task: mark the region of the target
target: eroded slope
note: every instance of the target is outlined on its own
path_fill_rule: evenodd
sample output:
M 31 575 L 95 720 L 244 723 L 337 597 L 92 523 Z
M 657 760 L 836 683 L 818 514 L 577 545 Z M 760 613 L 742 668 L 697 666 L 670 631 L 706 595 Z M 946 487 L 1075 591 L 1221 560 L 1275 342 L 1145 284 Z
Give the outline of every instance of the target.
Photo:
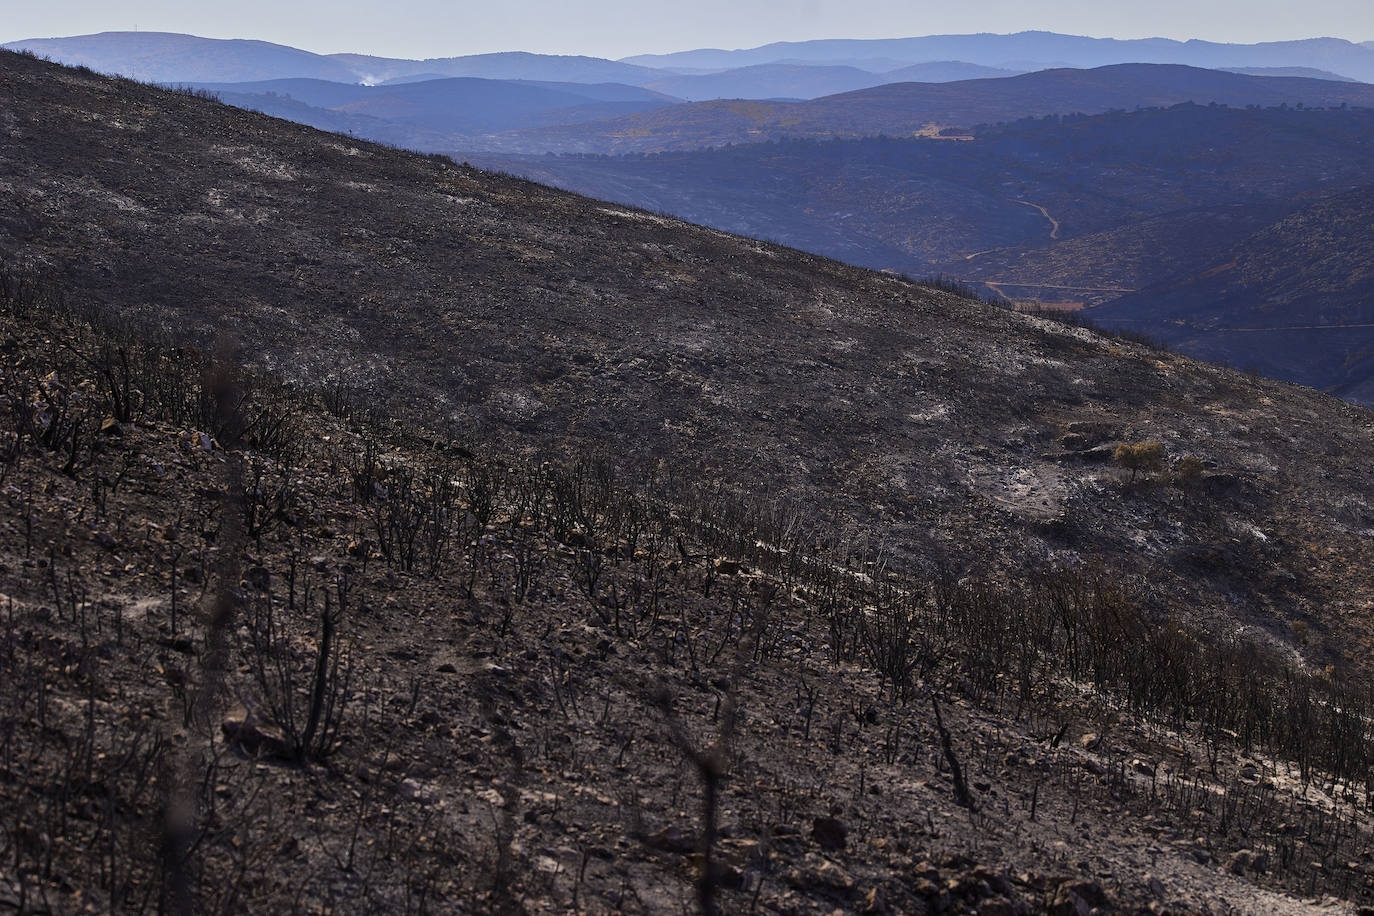
M 374 400 L 424 405 L 438 425 L 516 431 L 529 446 L 572 441 L 757 492 L 888 546 L 905 565 L 1029 569 L 1048 563 L 1100 562 L 1149 582 L 1160 599 L 1288 643 L 1294 619 L 1311 625 L 1316 660 L 1363 664 L 1369 597 L 1371 484 L 1358 457 L 1371 451 L 1369 414 L 1311 391 L 1253 379 L 1115 340 L 1006 313 L 891 277 L 431 159 L 363 144 L 207 102 L 5 55 L 0 221 L 5 257 L 58 274 L 71 292 L 209 342 L 230 334 L 258 364 L 310 383 L 332 378 Z M 1198 492 L 1162 485 L 1130 486 L 1108 458 L 1116 441 L 1164 442 L 1170 459 L 1197 455 L 1210 469 Z

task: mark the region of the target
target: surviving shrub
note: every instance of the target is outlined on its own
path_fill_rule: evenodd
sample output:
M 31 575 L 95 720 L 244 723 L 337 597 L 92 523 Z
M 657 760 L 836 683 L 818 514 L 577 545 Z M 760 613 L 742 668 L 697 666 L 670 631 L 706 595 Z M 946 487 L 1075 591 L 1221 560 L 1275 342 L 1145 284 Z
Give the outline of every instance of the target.
M 1197 457 L 1189 455 L 1179 459 L 1173 467 L 1173 480 L 1177 486 L 1186 488 L 1194 486 L 1201 482 L 1204 472 L 1204 463 Z
M 1135 443 L 1119 443 L 1114 453 L 1114 459 L 1118 465 L 1131 471 L 1131 482 L 1134 483 L 1140 473 L 1155 473 L 1163 468 L 1164 450 L 1162 443 L 1155 441 L 1143 441 Z

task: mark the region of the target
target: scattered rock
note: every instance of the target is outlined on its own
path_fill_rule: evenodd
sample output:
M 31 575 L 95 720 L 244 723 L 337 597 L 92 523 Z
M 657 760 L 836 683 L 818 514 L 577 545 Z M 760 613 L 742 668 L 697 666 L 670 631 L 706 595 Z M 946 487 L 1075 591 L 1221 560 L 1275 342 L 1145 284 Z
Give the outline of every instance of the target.
M 971 876 L 974 880 L 985 884 L 998 894 L 1009 898 L 1014 895 L 1014 889 L 1007 873 L 996 871 L 987 867 L 979 866 L 972 871 Z
M 1110 463 L 1114 460 L 1115 446 L 1111 444 L 1105 444 L 1078 452 L 1077 455 L 1081 460 L 1091 463 L 1106 464 Z
M 400 781 L 397 787 L 397 794 L 408 801 L 427 806 L 435 803 L 438 799 L 437 793 L 431 788 L 420 783 L 413 779 L 408 778 Z
M 939 869 L 928 860 L 924 860 L 916 865 L 913 871 L 913 875 L 919 880 L 923 880 L 933 884 L 939 882 L 941 877 Z
M 196 653 L 195 645 L 192 639 L 186 635 L 178 635 L 161 638 L 158 642 L 164 647 L 185 655 L 192 655 Z
M 832 861 L 814 853 L 808 853 L 799 867 L 793 868 L 788 874 L 789 883 L 801 890 L 811 890 L 820 889 L 847 894 L 854 889 L 854 880 L 842 867 Z
M 1266 855 L 1247 849 L 1241 849 L 1228 856 L 1225 863 L 1226 870 L 1232 874 L 1239 876 L 1243 876 L 1251 872 L 1262 872 L 1267 870 L 1268 862 Z
M 248 586 L 258 592 L 267 592 L 270 586 L 271 576 L 267 569 L 259 565 L 251 567 L 247 572 L 245 580 Z
M 1109 902 L 1106 894 L 1097 882 L 1086 880 L 1072 880 L 1061 883 L 1057 889 L 1049 912 L 1055 916 L 1089 916 L 1094 910 L 1108 908 Z
M 744 885 L 744 873 L 734 865 L 720 860 L 714 860 L 712 864 L 712 873 L 717 886 L 730 890 L 740 890 Z M 693 853 L 689 859 L 694 869 L 700 872 L 704 864 L 703 856 L 699 853 Z
M 221 726 L 224 737 L 229 743 L 249 756 L 280 759 L 289 759 L 293 756 L 291 747 L 279 730 L 262 723 L 240 706 L 226 715 Z
M 936 882 L 923 877 L 918 877 L 913 884 L 913 890 L 919 896 L 930 898 L 936 898 L 942 893 L 940 885 Z
M 836 817 L 817 817 L 813 821 L 812 837 L 821 849 L 832 852 L 842 850 L 847 846 L 848 827 Z
M 179 436 L 179 444 L 186 451 L 198 451 L 207 453 L 213 451 L 214 447 L 213 441 L 209 435 L 203 432 L 193 431 L 186 431 Z
M 695 851 L 698 845 L 696 837 L 678 825 L 670 825 L 646 837 L 645 842 L 649 847 L 663 851 L 681 855 L 686 855 Z

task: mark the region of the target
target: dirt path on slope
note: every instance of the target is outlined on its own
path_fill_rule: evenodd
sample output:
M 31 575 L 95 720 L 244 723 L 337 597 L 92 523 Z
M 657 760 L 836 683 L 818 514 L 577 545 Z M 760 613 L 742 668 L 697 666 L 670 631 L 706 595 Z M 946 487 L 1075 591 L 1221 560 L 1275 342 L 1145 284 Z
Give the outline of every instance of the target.
M 1059 238 L 1060 228 L 1060 223 L 1052 217 L 1045 207 L 1026 200 L 1016 200 L 1016 202 L 1037 209 L 1051 225 L 1050 240 L 1056 240 Z

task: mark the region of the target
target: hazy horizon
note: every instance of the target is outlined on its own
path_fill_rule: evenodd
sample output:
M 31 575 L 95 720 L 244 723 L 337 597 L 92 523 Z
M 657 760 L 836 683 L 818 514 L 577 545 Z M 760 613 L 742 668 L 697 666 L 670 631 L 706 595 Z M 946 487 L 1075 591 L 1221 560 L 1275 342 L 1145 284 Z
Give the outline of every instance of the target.
M 514 51 L 612 58 L 708 48 L 748 48 L 775 42 L 838 38 L 895 38 L 927 35 L 1045 31 L 1102 38 L 1132 39 L 1147 38 L 1194 39 L 1241 44 L 1332 37 L 1356 42 L 1374 39 L 1374 5 L 1364 0 L 1315 0 L 1301 5 L 1279 0 L 1160 0 L 1144 10 L 1132 3 L 1065 0 L 1048 9 L 1029 10 L 1015 0 L 973 0 L 956 9 L 890 0 L 857 0 L 841 9 L 815 1 L 705 0 L 688 8 L 663 1 L 603 0 L 574 6 L 547 0 L 479 11 L 459 10 L 438 0 L 404 0 L 389 5 L 305 2 L 287 7 L 261 0 L 247 0 L 230 8 L 205 8 L 156 0 L 131 0 L 115 10 L 108 3 L 77 0 L 10 12 L 0 42 L 122 31 L 185 33 L 209 38 L 261 40 L 321 53 L 359 53 L 416 59 Z

